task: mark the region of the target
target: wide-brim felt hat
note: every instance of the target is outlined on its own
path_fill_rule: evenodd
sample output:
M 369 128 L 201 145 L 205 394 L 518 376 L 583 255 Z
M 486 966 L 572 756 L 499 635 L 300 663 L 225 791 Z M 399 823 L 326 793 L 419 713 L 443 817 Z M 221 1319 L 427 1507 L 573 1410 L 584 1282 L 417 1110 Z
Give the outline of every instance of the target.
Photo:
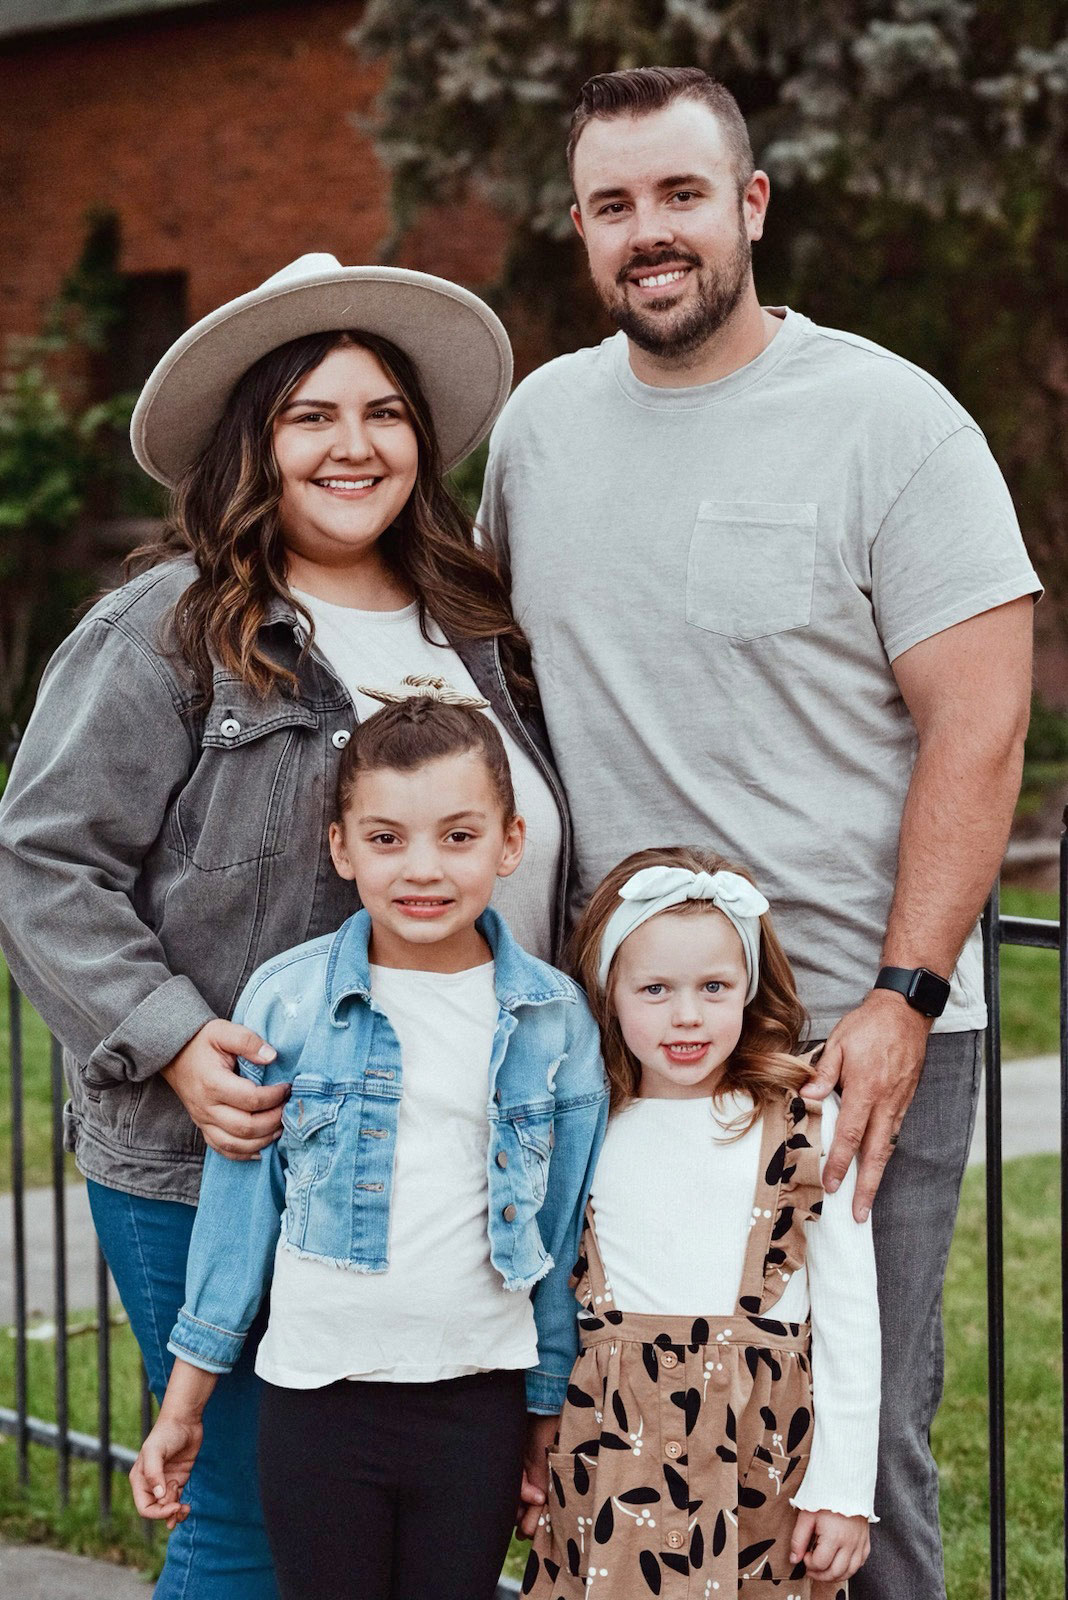
M 376 265 L 344 267 L 330 254 L 308 254 L 291 263 L 255 289 L 213 311 L 188 329 L 163 356 L 144 386 L 131 418 L 131 442 L 136 461 L 155 479 L 171 487 L 207 446 L 239 378 L 262 356 L 295 338 L 334 329 L 375 333 L 395 343 L 414 362 L 429 405 L 446 471 L 462 460 L 485 438 L 509 395 L 513 356 L 505 329 L 493 311 L 473 293 L 452 282 L 414 270 Z

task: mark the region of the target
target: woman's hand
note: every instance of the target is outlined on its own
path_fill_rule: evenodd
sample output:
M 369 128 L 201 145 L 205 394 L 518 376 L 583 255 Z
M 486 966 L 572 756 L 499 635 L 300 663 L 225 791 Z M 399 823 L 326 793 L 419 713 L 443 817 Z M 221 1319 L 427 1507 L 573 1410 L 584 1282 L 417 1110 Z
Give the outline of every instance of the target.
M 190 1476 L 203 1437 L 203 1426 L 198 1416 L 170 1417 L 162 1412 L 144 1442 L 129 1475 L 136 1509 L 142 1518 L 166 1521 L 171 1532 L 189 1513 L 189 1506 L 181 1502 L 180 1495 Z
M 281 1109 L 291 1090 L 286 1082 L 261 1088 L 236 1073 L 237 1056 L 267 1064 L 277 1053 L 256 1034 L 241 1025 L 217 1018 L 204 1025 L 161 1072 L 180 1099 L 209 1146 L 231 1159 L 250 1160 L 278 1137 L 281 1123 Z
M 559 1415 L 546 1416 L 531 1414 L 529 1419 L 519 1503 L 516 1514 L 516 1532 L 520 1538 L 531 1538 L 536 1530 L 540 1511 L 546 1502 L 548 1487 L 548 1469 L 547 1454 L 555 1439 L 559 1424 Z
M 867 1559 L 870 1547 L 868 1518 L 861 1516 L 849 1516 L 825 1510 L 800 1512 L 791 1537 L 790 1559 L 795 1565 L 803 1560 L 807 1577 L 823 1582 L 841 1581 L 851 1577 Z

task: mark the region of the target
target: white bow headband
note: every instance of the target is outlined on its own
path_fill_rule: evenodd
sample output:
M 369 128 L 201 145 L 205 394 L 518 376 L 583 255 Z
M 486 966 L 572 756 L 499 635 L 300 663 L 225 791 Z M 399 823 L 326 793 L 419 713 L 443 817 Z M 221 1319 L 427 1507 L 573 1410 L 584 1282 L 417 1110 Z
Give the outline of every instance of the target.
M 701 871 L 696 873 L 681 867 L 653 866 L 637 871 L 619 890 L 620 904 L 609 919 L 600 944 L 598 978 L 603 989 L 606 983 L 612 959 L 622 942 L 643 923 L 659 913 L 689 901 L 709 901 L 728 918 L 740 936 L 745 957 L 748 980 L 745 1004 L 750 1004 L 756 993 L 759 973 L 760 929 L 759 916 L 770 908 L 768 901 L 748 880 L 734 872 L 723 870 L 711 874 Z

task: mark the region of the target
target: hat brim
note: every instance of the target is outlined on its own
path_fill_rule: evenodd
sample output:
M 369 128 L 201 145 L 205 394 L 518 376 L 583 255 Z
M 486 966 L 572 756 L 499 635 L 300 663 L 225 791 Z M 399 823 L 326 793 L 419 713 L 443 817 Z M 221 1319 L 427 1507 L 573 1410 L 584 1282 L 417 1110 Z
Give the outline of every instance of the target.
M 145 384 L 130 421 L 133 454 L 143 469 L 161 483 L 172 487 L 208 444 L 238 379 L 263 355 L 295 338 L 336 329 L 353 329 L 380 335 L 402 348 L 416 366 L 429 405 L 446 471 L 464 459 L 485 438 L 509 395 L 513 354 L 503 324 L 477 296 L 449 281 L 403 268 L 361 266 L 337 269 L 294 283 L 256 289 L 209 314 L 186 332 L 163 357 Z

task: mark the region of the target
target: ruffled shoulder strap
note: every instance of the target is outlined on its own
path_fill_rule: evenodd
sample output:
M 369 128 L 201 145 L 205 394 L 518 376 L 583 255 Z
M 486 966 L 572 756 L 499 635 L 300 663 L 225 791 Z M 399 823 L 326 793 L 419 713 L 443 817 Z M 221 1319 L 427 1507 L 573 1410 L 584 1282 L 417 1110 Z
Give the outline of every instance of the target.
M 806 1252 L 805 1223 L 820 1216 L 823 1194 L 820 1173 L 821 1145 L 821 1111 L 818 1105 L 810 1106 L 793 1090 L 785 1092 L 781 1102 L 773 1102 L 764 1113 L 760 1165 L 755 1189 L 749 1240 L 738 1303 L 739 1313 L 764 1316 L 774 1307 L 794 1273 L 804 1265 Z

